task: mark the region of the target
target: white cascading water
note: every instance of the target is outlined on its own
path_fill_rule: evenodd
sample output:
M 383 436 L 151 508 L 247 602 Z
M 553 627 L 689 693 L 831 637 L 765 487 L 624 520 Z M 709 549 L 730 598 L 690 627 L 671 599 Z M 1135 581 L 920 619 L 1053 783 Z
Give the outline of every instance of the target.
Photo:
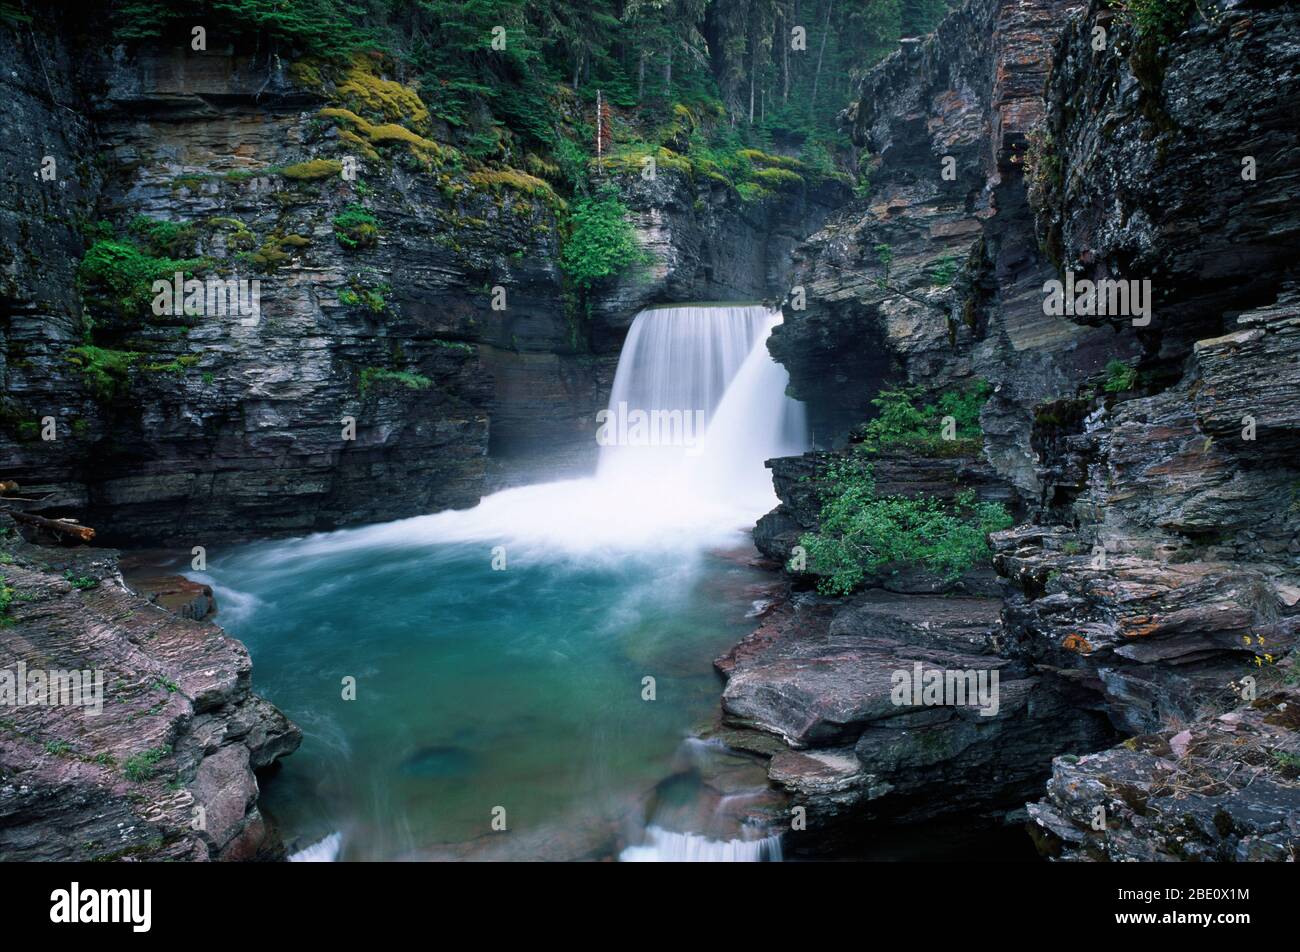
M 652 825 L 646 831 L 644 844 L 625 848 L 619 858 L 624 862 L 777 862 L 782 860 L 781 838 L 778 834 L 755 839 L 712 840 L 696 834 L 671 832 Z
M 478 506 L 304 539 L 300 553 L 382 545 L 404 546 L 489 540 L 512 546 L 513 555 L 544 557 L 666 549 L 696 549 L 733 544 L 741 531 L 778 503 L 764 461 L 775 456 L 796 455 L 808 449 L 803 406 L 785 395 L 789 374 L 767 353 L 766 339 L 781 320 L 781 313 L 752 305 L 663 307 L 643 311 L 636 316 L 620 356 L 608 412 L 607 433 L 614 441 L 602 446 L 595 476 L 510 489 L 485 497 Z M 670 440 L 652 431 L 651 440 L 637 440 L 636 412 L 672 414 Z

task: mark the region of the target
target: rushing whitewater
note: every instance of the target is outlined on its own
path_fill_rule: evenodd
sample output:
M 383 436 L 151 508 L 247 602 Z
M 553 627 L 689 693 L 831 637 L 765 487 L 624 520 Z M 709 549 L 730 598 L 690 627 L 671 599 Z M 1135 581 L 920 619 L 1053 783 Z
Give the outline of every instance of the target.
M 607 416 L 654 413 L 702 422 L 650 441 L 628 440 L 618 427 L 607 427 L 614 439 L 602 445 L 595 476 L 506 490 L 484 498 L 478 506 L 301 540 L 296 551 L 302 555 L 360 547 L 489 541 L 538 557 L 651 549 L 696 549 L 727 544 L 777 503 L 765 459 L 801 453 L 808 447 L 803 405 L 785 395 L 789 374 L 767 353 L 766 340 L 782 316 L 761 306 L 682 306 L 644 310 L 635 319 L 619 359 Z

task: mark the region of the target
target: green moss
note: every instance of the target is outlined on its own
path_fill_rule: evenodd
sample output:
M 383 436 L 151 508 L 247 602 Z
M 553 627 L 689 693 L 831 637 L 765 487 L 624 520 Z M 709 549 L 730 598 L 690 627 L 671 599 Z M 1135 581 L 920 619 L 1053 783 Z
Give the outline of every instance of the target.
M 388 296 L 391 292 L 391 286 L 386 283 L 381 283 L 373 287 L 366 287 L 357 276 L 351 280 L 349 287 L 340 290 L 338 296 L 340 303 L 348 307 L 362 308 L 374 314 L 383 314 L 389 310 Z
M 342 171 L 342 163 L 336 160 L 328 159 L 314 159 L 285 167 L 279 171 L 282 176 L 297 181 L 312 181 L 340 175 Z
M 783 168 L 765 168 L 756 170 L 751 173 L 752 180 L 766 188 L 777 190 L 784 188 L 796 188 L 804 185 L 804 178 L 797 173 Z
M 151 363 L 143 365 L 142 370 L 149 372 L 179 373 L 195 365 L 202 359 L 202 355 L 191 354 L 178 357 L 168 362 L 160 363 Z

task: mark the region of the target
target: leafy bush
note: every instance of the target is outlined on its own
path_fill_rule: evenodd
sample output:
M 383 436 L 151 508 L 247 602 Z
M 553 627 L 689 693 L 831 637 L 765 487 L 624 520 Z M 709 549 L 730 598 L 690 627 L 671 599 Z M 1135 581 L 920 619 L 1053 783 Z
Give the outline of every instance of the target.
M 988 558 L 987 533 L 1010 527 L 1014 520 L 1002 504 L 976 501 L 973 492 L 959 493 L 952 504 L 933 498 L 877 497 L 870 468 L 851 458 L 834 463 L 827 474 L 818 532 L 805 534 L 799 542 L 807 551 L 810 569 L 820 576 L 817 587 L 825 594 L 848 594 L 869 576 L 888 565 L 918 565 L 952 579 Z
M 926 456 L 966 455 L 978 449 L 982 439 L 982 432 L 979 421 L 980 411 L 993 390 L 986 381 L 978 380 L 964 391 L 949 391 L 942 394 L 935 403 L 916 406 L 922 391 L 920 387 L 902 387 L 883 390 L 871 401 L 879 414 L 860 429 L 864 448 L 868 452 L 877 452 L 886 448 L 903 449 Z M 953 440 L 943 439 L 943 422 L 945 417 L 953 417 Z
M 373 367 L 365 367 L 361 373 L 359 383 L 359 390 L 363 398 L 373 385 L 384 383 L 394 383 L 399 384 L 409 389 L 420 390 L 426 389 L 432 385 L 432 380 L 425 376 L 411 372 L 403 371 L 395 371 Z
M 66 360 L 81 370 L 88 389 L 100 400 L 109 401 L 125 392 L 130 383 L 130 371 L 142 355 L 137 352 L 112 350 L 91 345 L 84 345 L 70 349 Z
M 348 250 L 356 250 L 372 246 L 377 243 L 379 232 L 379 221 L 359 204 L 351 204 L 341 213 L 333 218 L 332 222 L 336 238 L 342 247 Z
M 635 231 L 627 218 L 628 212 L 614 189 L 604 189 L 597 196 L 579 201 L 571 212 L 572 230 L 563 247 L 560 264 L 569 279 L 582 289 L 588 289 L 595 283 L 618 274 L 632 264 L 644 260 L 645 256 L 636 239 Z
M 1137 369 L 1117 359 L 1113 359 L 1106 365 L 1106 379 L 1103 385 L 1105 391 L 1111 393 L 1118 393 L 1132 389 L 1137 384 L 1138 374 Z
M 1120 8 L 1126 18 L 1132 22 L 1140 35 L 1164 42 L 1172 40 L 1184 27 L 1195 8 L 1195 0 L 1114 0 L 1111 5 Z
M 199 258 L 176 258 L 152 255 L 130 241 L 105 239 L 97 241 L 89 248 L 78 269 L 78 278 L 85 300 L 92 310 L 110 317 L 120 324 L 134 326 L 151 313 L 154 280 L 172 281 L 176 272 L 183 272 L 187 278 L 211 265 L 209 261 Z

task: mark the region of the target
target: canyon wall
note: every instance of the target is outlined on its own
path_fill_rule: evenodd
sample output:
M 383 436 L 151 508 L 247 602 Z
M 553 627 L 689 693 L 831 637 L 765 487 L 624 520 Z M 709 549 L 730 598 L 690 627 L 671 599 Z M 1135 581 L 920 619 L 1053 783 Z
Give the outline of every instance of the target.
M 870 400 L 883 386 L 906 382 L 930 398 L 981 377 L 994 389 L 981 414 L 981 459 L 877 459 L 888 493 L 945 497 L 969 487 L 992 499 L 991 474 L 1021 524 L 991 537 L 1001 593 L 964 578 L 945 597 L 915 596 L 899 621 L 892 591 L 925 591 L 889 573 L 845 600 L 796 591 L 786 609 L 718 665 L 727 677 L 723 725 L 783 739 L 771 755 L 769 776 L 809 809 L 809 827 L 836 831 L 883 816 L 921 818 L 959 808 L 1030 823 L 1048 855 L 1092 859 L 1283 858 L 1294 853 L 1300 789 L 1293 766 L 1294 650 L 1300 630 L 1300 509 L 1297 505 L 1297 246 L 1300 145 L 1286 105 L 1297 94 L 1300 12 L 1291 4 L 1235 2 L 1208 5 L 1165 43 L 1141 34 L 1104 4 L 971 0 L 923 43 L 909 44 L 870 73 L 845 118 L 871 169 L 871 189 L 799 248 L 783 325 L 769 343 L 816 422 L 822 445 L 841 444 L 873 410 Z M 1000 670 L 1007 705 L 993 717 L 889 704 L 889 674 L 917 662 L 941 669 Z M 784 560 L 819 519 L 818 480 L 833 454 L 772 462 L 782 506 L 759 524 L 755 539 L 770 557 Z M 1073 279 L 1151 282 L 1152 313 L 1047 314 L 1044 283 Z M 1233 744 L 1262 787 L 1230 779 Z M 1090 825 L 1099 805 L 1111 819 L 1105 830 Z
M 398 124 L 422 108 L 411 91 L 372 68 L 357 67 L 348 79 L 394 123 L 363 127 L 338 108 L 338 90 L 307 65 L 236 45 L 204 52 L 147 44 L 107 49 L 69 23 L 9 31 L 0 71 L 11 105 L 0 120 L 4 154 L 0 226 L 0 372 L 6 389 L 0 421 L 0 474 L 19 483 L 32 511 L 82 517 L 111 541 L 203 541 L 314 531 L 471 505 L 497 485 L 588 472 L 595 459 L 595 412 L 605 406 L 622 337 L 638 309 L 656 301 L 779 297 L 790 246 L 816 228 L 841 196 L 816 189 L 749 206 L 675 169 L 647 182 L 635 172 L 613 178 L 630 208 L 647 264 L 593 289 L 588 313 L 574 302 L 560 271 L 559 198 L 544 181 L 510 170 L 467 170 L 443 154 L 434 118 L 426 140 Z M 132 360 L 102 376 L 85 350 L 98 309 L 77 277 L 82 257 L 104 230 L 122 237 L 141 216 L 182 227 L 185 240 L 170 257 L 203 260 L 211 273 L 260 281 L 261 316 L 152 316 L 139 304 L 111 345 Z M 350 245 L 335 222 L 358 208 L 372 218 L 374 233 Z M 355 131 L 387 137 L 383 155 Z M 358 162 L 353 179 L 339 173 L 344 159 Z M 54 418 L 55 440 L 42 439 L 45 418 Z M 47 155 L 55 161 L 53 178 L 41 177 Z

